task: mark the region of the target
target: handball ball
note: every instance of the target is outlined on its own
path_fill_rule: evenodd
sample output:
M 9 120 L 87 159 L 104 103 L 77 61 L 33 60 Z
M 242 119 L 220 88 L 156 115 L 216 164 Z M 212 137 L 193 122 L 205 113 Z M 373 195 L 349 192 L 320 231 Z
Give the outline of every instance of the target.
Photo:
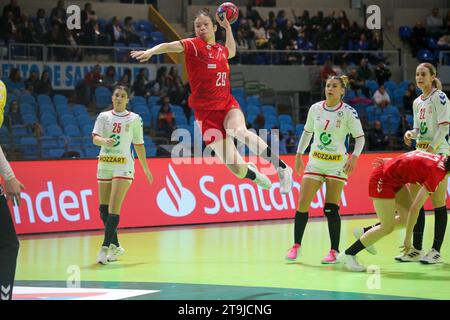
M 220 18 L 223 19 L 223 15 L 225 12 L 226 16 L 226 17 L 230 24 L 232 24 L 237 20 L 239 13 L 239 8 L 234 4 L 230 2 L 227 2 L 223 3 L 218 7 L 217 12 Z

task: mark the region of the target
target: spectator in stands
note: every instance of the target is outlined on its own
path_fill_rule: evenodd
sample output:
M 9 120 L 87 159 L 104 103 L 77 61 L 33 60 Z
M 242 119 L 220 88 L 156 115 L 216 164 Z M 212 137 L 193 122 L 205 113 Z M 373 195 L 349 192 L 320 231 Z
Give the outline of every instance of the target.
M 450 49 L 450 34 L 449 35 L 445 35 L 439 38 L 438 42 L 437 43 L 440 48 L 446 50 Z M 448 32 L 450 33 L 450 31 Z
M 358 78 L 359 78 L 365 81 L 372 79 L 373 74 L 370 68 L 369 69 L 368 61 L 366 58 L 362 58 L 364 59 L 361 59 L 359 66 L 357 70 Z
M 23 14 L 20 21 L 17 25 L 18 30 L 17 35 L 18 42 L 27 43 L 32 43 L 33 41 L 33 34 L 34 30 L 33 29 L 33 25 L 29 19 L 28 15 Z M 34 48 L 30 49 L 33 50 Z
M 170 100 L 168 96 L 165 96 L 162 100 L 162 105 L 158 113 L 158 124 L 157 122 L 158 130 L 159 134 L 160 134 L 167 138 L 170 138 L 172 133 L 175 128 L 175 119 L 174 115 L 171 110 L 170 105 Z
M 134 82 L 132 90 L 136 96 L 141 96 L 146 97 L 150 94 L 147 90 L 148 79 L 146 75 L 146 68 L 140 68 L 138 74 L 135 78 L 135 82 Z
M 124 41 L 126 44 L 135 43 L 140 43 L 141 41 L 139 34 L 136 31 L 133 25 L 133 21 L 132 17 L 128 16 L 124 19 L 124 26 L 123 30 L 124 36 Z
M 173 65 L 170 69 L 168 75 L 167 73 L 167 78 L 171 79 L 170 80 L 170 85 L 174 85 L 176 83 L 177 77 L 181 83 L 181 78 L 178 74 L 178 68 L 174 66 Z
M 379 85 L 381 85 L 383 84 L 390 79 L 391 75 L 392 75 L 391 72 L 386 66 L 384 62 L 380 61 L 375 69 L 375 77 Z
M 368 50 L 369 48 L 369 43 L 367 41 L 366 35 L 363 33 L 361 33 L 358 41 L 355 47 L 355 50 L 362 51 Z
M 102 85 L 103 79 L 101 73 L 101 69 L 99 65 L 95 65 L 94 68 L 87 73 L 86 74 L 82 85 L 84 94 L 84 104 L 89 105 L 93 97 L 96 87 Z
M 10 0 L 10 4 L 6 5 L 3 10 L 3 17 L 5 17 L 8 11 L 12 13 L 12 18 L 15 23 L 17 23 L 20 21 L 21 15 L 21 10 L 17 0 Z
M 116 76 L 116 72 L 114 66 L 113 67 L 112 65 L 107 68 L 105 75 L 103 75 L 103 78 L 102 85 L 110 89 L 111 90 L 117 85 Z
M 112 19 L 111 25 L 108 25 L 107 29 L 108 31 L 107 32 L 112 40 L 112 44 L 113 44 L 117 42 L 124 42 L 124 35 L 122 27 L 120 25 L 120 21 L 115 15 Z
M 442 31 L 443 25 L 443 20 L 439 15 L 439 9 L 437 8 L 433 8 L 432 11 L 432 15 L 428 16 L 426 21 L 427 31 L 431 36 L 436 37 L 434 36 L 439 36 L 442 34 L 443 30 Z
M 423 48 L 427 47 L 426 36 L 427 38 L 427 32 L 421 21 L 417 21 L 413 28 L 412 29 L 412 33 L 410 39 L 410 43 L 412 55 L 415 57 L 420 49 Z
M 323 84 L 325 83 L 330 76 L 336 75 L 336 73 L 333 69 L 333 64 L 331 60 L 327 60 L 324 64 L 321 71 L 321 79 Z
M 278 29 L 283 30 L 285 29 L 288 19 L 286 18 L 286 14 L 285 10 L 280 10 L 277 14 L 276 22 L 277 26 Z
M 369 90 L 365 85 L 365 80 L 360 77 L 357 70 L 358 69 L 352 68 L 349 75 L 348 76 L 350 88 L 351 90 L 355 91 L 355 95 L 358 95 L 359 91 L 360 91 L 366 95 L 366 97 L 369 97 L 370 93 L 369 94 Z
M 66 20 L 66 10 L 64 6 L 64 1 L 61 0 L 57 2 L 57 6 L 51 10 L 50 19 L 52 23 L 61 25 L 65 24 Z
M 389 145 L 389 137 L 384 133 L 382 129 L 381 122 L 377 120 L 374 124 L 374 128 L 373 129 L 369 131 L 368 137 L 369 143 L 369 147 L 371 151 L 382 151 L 387 149 Z
M 252 4 L 251 1 L 249 1 L 246 6 L 246 17 L 244 17 L 248 20 L 251 20 L 255 25 L 257 20 L 261 20 L 261 17 L 258 11 L 252 8 Z
M 38 43 L 43 43 L 45 40 L 50 29 L 50 26 L 45 16 L 45 10 L 41 8 L 37 10 L 37 17 L 34 24 L 35 36 L 35 41 Z
M 168 89 L 167 95 L 169 96 L 170 100 L 173 104 L 182 106 L 182 105 L 186 103 L 185 99 L 186 99 L 185 87 L 183 85 L 180 77 L 176 77 L 175 79 L 175 83 L 171 84 L 169 88 Z
M 263 21 L 259 19 L 258 18 L 255 25 L 252 29 L 253 32 L 255 36 L 255 44 L 257 49 L 263 49 L 267 47 L 268 38 L 266 36 L 266 31 L 263 26 Z
M 118 85 L 127 87 L 128 89 L 131 85 L 130 75 L 128 73 L 124 73 L 120 79 L 118 83 Z
M 167 75 L 167 68 L 165 67 L 159 67 L 157 71 L 155 80 L 149 82 L 148 86 L 151 95 L 155 95 L 160 96 L 164 95 L 168 88 L 165 87 L 165 83 L 166 83 L 165 79 Z
M 17 35 L 18 30 L 17 27 L 16 23 L 14 21 L 14 16 L 12 11 L 6 11 L 3 16 L 1 26 L 1 36 L 6 40 L 14 39 Z
M 19 105 L 17 100 L 12 100 L 10 104 L 10 108 L 8 118 L 9 116 L 9 127 L 13 126 L 14 125 L 23 125 L 23 121 L 21 116 L 20 109 Z
M 413 112 L 413 103 L 414 101 L 417 97 L 416 88 L 414 84 L 415 83 L 410 83 L 403 97 L 403 109 L 404 113 L 411 114 L 412 116 Z
M 44 70 L 41 75 L 41 79 L 37 82 L 35 89 L 35 94 L 40 95 L 38 94 L 52 95 L 53 90 L 51 82 L 49 75 L 49 72 L 46 70 Z
M 444 32 L 446 35 L 450 35 L 450 9 L 447 13 L 446 17 L 442 20 L 444 20 L 443 23 L 443 28 Z
M 384 87 L 384 84 L 381 84 L 377 90 L 375 92 L 373 98 L 374 101 L 377 106 L 383 109 L 385 107 L 390 104 L 391 100 L 388 93 L 387 92 Z
M 70 46 L 70 48 L 69 49 L 65 49 L 66 60 L 69 61 L 81 61 L 82 59 L 82 52 L 81 48 L 78 47 L 78 43 L 76 38 L 77 34 L 75 30 L 70 30 L 64 27 L 65 31 L 64 44 Z
M 93 19 L 95 19 L 95 13 L 92 8 L 92 6 L 90 3 L 86 3 L 83 10 L 81 12 L 81 26 L 82 30 L 85 30 L 87 24 Z
M 38 74 L 36 71 L 32 71 L 30 72 L 30 76 L 25 82 L 25 87 L 32 88 L 31 91 L 33 93 L 35 93 L 35 90 L 37 86 L 39 81 Z
M 373 36 L 371 40 L 369 41 L 368 50 L 376 51 L 381 50 L 383 50 L 384 44 L 381 34 L 379 31 L 377 31 L 373 33 Z
M 20 70 L 16 68 L 12 68 L 9 75 L 9 79 L 10 83 L 8 87 L 8 91 L 11 91 L 16 94 L 20 95 L 21 91 L 24 87 L 24 83 L 22 79 L 21 80 L 21 75 Z
M 236 48 L 239 50 L 247 50 L 249 49 L 249 45 L 247 39 L 243 37 L 243 35 L 241 31 L 237 31 L 235 42 L 236 42 Z

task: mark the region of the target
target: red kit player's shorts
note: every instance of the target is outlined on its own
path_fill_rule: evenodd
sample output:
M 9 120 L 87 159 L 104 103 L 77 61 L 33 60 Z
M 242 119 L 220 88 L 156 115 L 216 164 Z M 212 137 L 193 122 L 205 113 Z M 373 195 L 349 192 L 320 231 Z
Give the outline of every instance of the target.
M 385 179 L 383 172 L 384 165 L 380 165 L 379 167 L 373 170 L 370 176 L 369 181 L 369 197 L 373 198 L 388 199 L 394 199 L 396 193 L 400 190 L 402 186 L 398 186 L 391 183 L 391 181 Z
M 215 141 L 221 140 L 226 137 L 226 132 L 224 126 L 224 121 L 227 114 L 231 109 L 241 109 L 238 103 L 233 96 L 231 97 L 230 102 L 226 105 L 225 109 L 219 110 L 195 110 L 195 118 L 202 131 L 202 135 L 206 145 L 208 145 Z

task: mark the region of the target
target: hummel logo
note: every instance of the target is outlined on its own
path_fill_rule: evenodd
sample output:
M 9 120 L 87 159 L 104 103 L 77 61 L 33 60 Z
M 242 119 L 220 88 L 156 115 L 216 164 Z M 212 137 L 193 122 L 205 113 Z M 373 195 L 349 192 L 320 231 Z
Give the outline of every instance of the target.
M 382 192 L 382 185 L 383 181 L 384 180 L 380 179 L 379 180 L 377 183 L 377 192 L 380 193 Z
M 1 300 L 9 300 L 9 294 L 11 289 L 11 285 L 7 285 L 9 286 L 5 288 L 2 284 L 1 289 L 0 301 Z

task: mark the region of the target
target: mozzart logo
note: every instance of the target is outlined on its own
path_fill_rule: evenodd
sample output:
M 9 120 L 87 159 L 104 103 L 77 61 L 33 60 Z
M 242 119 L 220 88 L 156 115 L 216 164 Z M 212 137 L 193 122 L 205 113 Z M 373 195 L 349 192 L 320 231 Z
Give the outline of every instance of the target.
M 157 199 L 157 203 L 160 209 L 165 213 L 170 216 L 177 217 L 181 217 L 186 216 L 193 212 L 195 208 L 196 204 L 196 200 L 193 193 L 189 190 L 183 187 L 180 180 L 173 169 L 169 163 L 169 171 L 170 175 L 166 177 L 166 183 L 167 187 L 163 188 L 158 194 Z

